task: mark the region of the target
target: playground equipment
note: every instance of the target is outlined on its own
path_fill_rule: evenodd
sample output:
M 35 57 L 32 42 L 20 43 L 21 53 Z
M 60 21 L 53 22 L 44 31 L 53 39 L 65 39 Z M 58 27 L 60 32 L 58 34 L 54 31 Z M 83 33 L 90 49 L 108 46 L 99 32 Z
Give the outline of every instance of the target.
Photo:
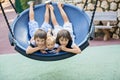
M 14 21 L 11 27 L 10 26 L 8 22 L 7 18 L 4 12 L 4 9 L 2 7 L 1 2 L 0 5 L 5 18 L 10 32 L 9 36 L 10 44 L 14 46 L 16 51 L 17 51 L 23 55 L 30 58 L 38 60 L 47 61 L 52 61 L 64 59 L 75 55 L 76 54 L 61 51 L 61 52 L 57 53 L 59 54 L 51 53 L 43 54 L 39 52 L 36 52 L 30 55 L 26 54 L 26 49 L 29 44 L 28 43 L 28 42 L 30 39 L 28 28 L 28 20 L 29 22 L 28 17 L 29 9 L 27 9 L 18 15 L 18 16 Z M 64 9 L 69 18 L 73 25 L 73 30 L 76 37 L 75 39 L 75 43 L 78 45 L 81 50 L 84 50 L 89 44 L 88 40 L 91 38 L 91 34 L 93 29 L 93 25 L 92 25 L 94 17 L 94 16 L 96 9 L 97 2 L 96 0 L 95 8 L 92 15 L 92 18 L 90 19 L 86 12 L 83 10 L 85 8 L 86 4 L 84 5 L 83 9 L 82 10 L 81 10 L 75 6 L 68 4 L 64 4 Z M 43 17 L 45 10 L 45 4 L 39 4 L 41 5 L 36 5 L 34 8 L 35 14 L 35 18 L 37 22 L 38 22 L 40 26 L 41 25 L 43 21 Z M 57 5 L 56 3 L 52 3 L 52 4 L 54 7 L 56 18 L 60 25 L 63 25 L 63 21 L 60 15 L 60 13 L 57 7 Z M 87 3 L 88 0 L 86 0 L 86 3 Z M 41 15 L 38 14 L 40 13 Z

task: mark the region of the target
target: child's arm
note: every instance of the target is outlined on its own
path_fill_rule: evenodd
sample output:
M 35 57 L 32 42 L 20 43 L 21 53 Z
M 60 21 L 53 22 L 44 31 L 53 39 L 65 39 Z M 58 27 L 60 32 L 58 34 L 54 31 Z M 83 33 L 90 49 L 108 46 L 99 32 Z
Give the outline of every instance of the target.
M 44 54 L 46 54 L 47 53 L 45 49 L 46 49 L 46 46 L 42 46 L 40 49 L 40 52 Z
M 74 53 L 77 54 L 81 52 L 80 48 L 76 45 L 75 44 L 72 48 L 68 48 L 64 46 L 60 46 L 61 50 L 68 52 Z
M 28 46 L 26 50 L 26 54 L 31 54 L 41 49 L 38 47 L 34 47 Z
M 60 52 L 61 48 L 59 47 L 58 47 L 55 52 L 57 53 Z

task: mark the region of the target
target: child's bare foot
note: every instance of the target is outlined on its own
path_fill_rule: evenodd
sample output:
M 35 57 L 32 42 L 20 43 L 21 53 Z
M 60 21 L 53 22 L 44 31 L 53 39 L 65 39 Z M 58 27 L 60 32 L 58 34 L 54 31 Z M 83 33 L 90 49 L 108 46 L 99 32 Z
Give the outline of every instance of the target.
M 45 3 L 46 4 L 52 3 L 51 2 L 51 0 L 46 0 Z
M 58 8 L 63 7 L 63 5 L 60 1 L 58 4 L 57 2 Z
M 34 5 L 34 1 L 30 1 L 27 3 L 29 6 L 33 6 Z
M 5 2 L 5 0 L 0 0 L 0 4 L 1 3 Z
M 46 8 L 49 8 L 49 4 L 46 4 Z
M 50 10 L 54 10 L 54 7 L 50 4 L 49 6 Z

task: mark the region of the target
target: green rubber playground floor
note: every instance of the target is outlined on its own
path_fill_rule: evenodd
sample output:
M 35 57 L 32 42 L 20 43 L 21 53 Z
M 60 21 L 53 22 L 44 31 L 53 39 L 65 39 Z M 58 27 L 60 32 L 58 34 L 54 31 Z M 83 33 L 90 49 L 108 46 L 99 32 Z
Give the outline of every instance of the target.
M 105 46 L 91 47 L 86 48 L 82 53 L 74 56 L 73 57 L 58 61 L 47 62 L 34 60 L 25 57 L 18 53 L 19 54 L 10 54 L 0 55 L 0 80 L 120 80 L 120 45 L 113 45 L 109 46 Z

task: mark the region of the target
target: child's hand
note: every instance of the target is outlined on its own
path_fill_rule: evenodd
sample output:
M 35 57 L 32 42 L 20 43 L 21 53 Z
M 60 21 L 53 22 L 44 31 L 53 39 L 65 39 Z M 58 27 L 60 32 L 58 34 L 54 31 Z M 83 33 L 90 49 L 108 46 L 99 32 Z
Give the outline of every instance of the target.
M 47 52 L 45 50 L 41 50 L 41 53 L 46 54 Z
M 44 50 L 46 47 L 44 46 L 38 46 L 40 50 Z
M 60 47 L 55 50 L 56 53 L 60 52 L 61 48 Z
M 50 34 L 51 34 L 52 30 L 50 29 L 49 28 L 47 33 Z
M 66 46 L 62 45 L 60 47 L 61 50 L 65 51 L 66 50 Z

